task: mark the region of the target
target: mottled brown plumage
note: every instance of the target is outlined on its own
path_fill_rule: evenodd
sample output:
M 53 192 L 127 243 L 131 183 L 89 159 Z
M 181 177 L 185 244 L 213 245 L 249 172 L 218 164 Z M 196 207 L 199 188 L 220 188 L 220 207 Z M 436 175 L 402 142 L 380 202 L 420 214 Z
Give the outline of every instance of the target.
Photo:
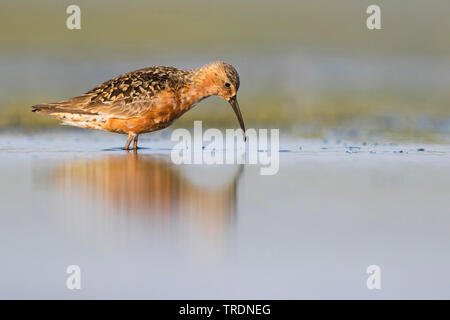
M 240 84 L 239 76 L 236 70 L 229 64 L 222 62 L 215 62 L 197 69 L 189 70 L 183 70 L 172 67 L 158 66 L 136 70 L 118 76 L 105 82 L 82 95 L 60 102 L 35 105 L 31 111 L 48 114 L 62 121 L 63 124 L 127 134 L 129 136 L 125 149 L 127 149 L 134 138 L 133 148 L 137 148 L 137 142 L 139 134 L 163 129 L 171 124 L 180 116 L 205 98 L 214 95 L 220 96 L 230 102 L 238 118 L 241 128 L 245 131 L 244 125 L 237 101 L 236 94 Z

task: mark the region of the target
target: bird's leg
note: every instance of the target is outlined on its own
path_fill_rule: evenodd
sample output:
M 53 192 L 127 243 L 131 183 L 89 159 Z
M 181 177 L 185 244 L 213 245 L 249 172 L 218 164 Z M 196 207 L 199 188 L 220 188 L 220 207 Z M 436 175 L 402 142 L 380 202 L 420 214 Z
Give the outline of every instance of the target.
M 133 145 L 133 149 L 136 150 L 137 150 L 138 146 L 137 148 L 138 140 L 138 136 L 137 134 L 134 138 Z
M 129 147 L 131 142 L 133 138 L 135 138 L 136 135 L 134 134 L 129 133 L 128 136 L 128 138 L 126 144 L 124 148 L 124 150 L 129 150 Z

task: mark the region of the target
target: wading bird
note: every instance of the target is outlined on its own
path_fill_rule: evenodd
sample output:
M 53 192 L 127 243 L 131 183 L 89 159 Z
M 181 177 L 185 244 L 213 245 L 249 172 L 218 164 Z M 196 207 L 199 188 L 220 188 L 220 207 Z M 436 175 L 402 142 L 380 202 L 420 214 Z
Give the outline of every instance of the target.
M 213 62 L 197 69 L 189 70 L 183 70 L 172 67 L 156 66 L 132 71 L 118 76 L 105 82 L 82 95 L 64 101 L 35 105 L 31 107 L 33 112 L 48 114 L 68 125 L 109 131 L 129 135 L 124 149 L 128 151 L 131 141 L 133 141 L 133 149 L 137 149 L 138 138 L 139 134 L 160 130 L 167 127 L 183 114 L 205 98 L 215 95 L 221 97 L 230 103 L 238 119 L 241 128 L 245 133 L 245 127 L 236 96 L 240 83 L 238 74 L 234 67 L 224 62 Z

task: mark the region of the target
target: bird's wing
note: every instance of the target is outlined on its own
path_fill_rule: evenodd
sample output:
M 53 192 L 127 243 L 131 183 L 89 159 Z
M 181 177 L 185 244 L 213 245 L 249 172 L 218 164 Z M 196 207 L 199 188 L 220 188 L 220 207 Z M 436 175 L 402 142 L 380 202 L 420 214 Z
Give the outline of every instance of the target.
M 148 98 L 134 99 L 130 101 L 127 101 L 126 98 L 121 98 L 111 102 L 92 102 L 82 108 L 90 113 L 94 114 L 103 115 L 108 117 L 119 118 L 124 118 L 124 119 L 141 116 L 151 109 L 157 99 L 153 98 Z
M 128 118 L 142 115 L 150 109 L 153 105 L 159 101 L 158 95 L 166 90 L 176 91 L 182 85 L 188 72 L 176 68 L 159 66 L 138 70 L 124 74 L 107 81 L 101 85 L 91 90 L 84 95 L 90 95 L 90 102 L 82 108 L 90 112 L 122 118 Z
M 129 118 L 142 115 L 151 109 L 159 100 L 158 94 L 166 90 L 175 91 L 182 86 L 188 75 L 187 71 L 171 67 L 157 66 L 134 71 L 120 75 L 103 83 L 99 86 L 94 88 L 82 95 L 65 101 L 41 105 L 33 106 L 34 110 L 48 113 L 57 112 L 62 112 L 86 114 L 101 115 L 109 117 L 124 118 Z

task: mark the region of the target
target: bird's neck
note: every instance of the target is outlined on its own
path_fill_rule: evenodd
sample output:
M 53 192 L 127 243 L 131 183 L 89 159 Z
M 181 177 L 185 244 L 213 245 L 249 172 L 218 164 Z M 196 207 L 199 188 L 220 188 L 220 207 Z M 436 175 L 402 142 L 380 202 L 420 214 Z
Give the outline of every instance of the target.
M 204 67 L 203 68 L 195 69 L 190 71 L 190 76 L 185 87 L 181 91 L 181 99 L 184 103 L 183 102 L 184 107 L 189 109 L 196 105 L 200 101 L 210 96 L 217 95 L 218 91 L 217 89 L 215 73 L 211 72 L 211 71 Z

